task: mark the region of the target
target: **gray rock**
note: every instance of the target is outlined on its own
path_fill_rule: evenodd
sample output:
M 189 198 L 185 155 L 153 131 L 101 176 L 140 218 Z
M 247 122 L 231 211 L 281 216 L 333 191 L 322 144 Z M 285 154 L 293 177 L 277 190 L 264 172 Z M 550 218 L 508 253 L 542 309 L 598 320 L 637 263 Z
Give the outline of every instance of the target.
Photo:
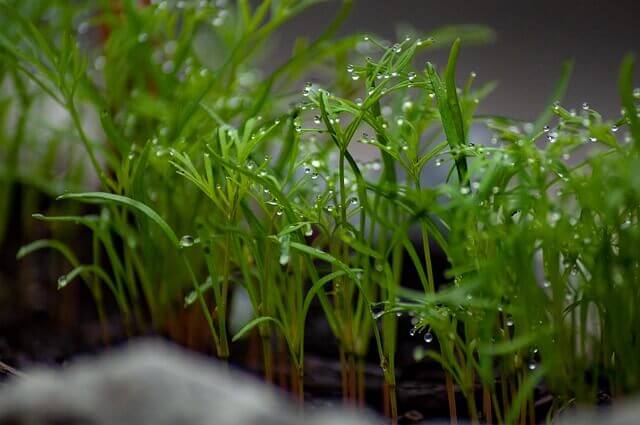
M 288 425 L 303 423 L 307 425 L 358 425 L 383 423 L 380 419 L 366 418 L 337 409 L 330 411 L 316 411 L 304 415 L 283 395 L 254 378 L 237 371 L 230 371 L 210 359 L 204 358 L 159 341 L 134 342 L 123 349 L 114 350 L 100 356 L 76 359 L 67 367 L 59 369 L 41 368 L 27 371 L 23 377 L 14 377 L 0 388 L 0 424 L 13 425 L 199 425 Z
M 351 413 L 339 408 L 306 410 L 304 416 L 286 396 L 255 378 L 238 371 L 227 369 L 209 358 L 201 357 L 164 342 L 148 340 L 131 344 L 96 357 L 78 358 L 65 368 L 37 368 L 13 377 L 0 387 L 0 425 L 295 425 L 375 425 L 389 422 L 376 416 Z M 588 411 L 568 412 L 553 422 L 559 425 L 640 425 L 640 400 L 630 400 L 611 408 Z
M 561 425 L 635 425 L 640 424 L 640 399 L 635 398 L 616 403 L 608 407 L 603 407 L 596 409 L 582 408 L 562 414 L 554 422 L 554 424 Z

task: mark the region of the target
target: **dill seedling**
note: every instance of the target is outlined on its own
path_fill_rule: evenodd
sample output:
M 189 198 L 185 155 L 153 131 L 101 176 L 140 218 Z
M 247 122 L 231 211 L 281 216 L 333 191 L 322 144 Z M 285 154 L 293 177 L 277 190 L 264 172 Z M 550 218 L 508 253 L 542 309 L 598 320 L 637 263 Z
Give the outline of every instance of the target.
M 91 232 L 90 262 L 84 265 L 62 239 L 37 240 L 20 249 L 19 258 L 39 249 L 55 249 L 72 268 L 56 282 L 61 289 L 78 279 L 91 289 L 107 340 L 104 306 L 106 290 L 113 297 L 129 335 L 144 333 L 150 326 L 186 344 L 195 324 L 175 329 L 186 309 L 205 321 L 217 357 L 228 360 L 235 341 L 257 332 L 262 343 L 265 379 L 275 382 L 276 364 L 289 361 L 292 393 L 304 400 L 305 330 L 312 304 L 317 302 L 338 344 L 344 400 L 365 403 L 365 358 L 374 346 L 384 377 L 383 409 L 394 423 L 398 420 L 396 369 L 399 331 L 417 337 L 416 361 L 429 357 L 442 365 L 452 423 L 460 415 L 454 392 L 458 386 L 471 422 L 536 423 L 536 391 L 543 380 L 552 395 L 549 417 L 575 402 L 595 403 L 602 389 L 617 398 L 640 389 L 637 304 L 640 186 L 638 92 L 632 85 L 633 58 L 624 60 L 619 82 L 623 113 L 612 121 L 585 103 L 573 111 L 560 104 L 572 68 L 568 63 L 548 106 L 532 124 L 507 117 L 477 116 L 476 108 L 494 84 L 475 86 L 474 74 L 460 85 L 456 65 L 462 40 L 486 40 L 491 33 L 480 27 L 450 28 L 388 44 L 371 35 L 335 36 L 353 3 L 342 1 L 334 18 L 315 40 L 301 40 L 291 57 L 267 74 L 260 69 L 260 54 L 278 28 L 318 1 L 289 0 L 278 2 L 160 2 L 144 5 L 126 0 L 118 9 L 103 1 L 91 6 L 54 2 L 56 14 L 31 2 L 0 2 L 3 28 L 0 37 L 3 123 L 11 110 L 18 118 L 14 129 L 0 128 L 3 151 L 0 224 L 1 240 L 18 181 L 64 200 L 65 214 L 33 214 L 40 221 L 81 224 Z M 46 99 L 65 112 L 67 120 L 39 141 L 33 107 Z M 255 317 L 230 336 L 229 302 L 241 289 L 248 295 Z M 430 64 L 415 66 L 432 48 L 452 46 L 444 70 Z M 435 274 L 432 249 L 442 250 L 450 264 L 445 280 Z M 31 172 L 17 160 L 34 145 L 42 149 Z M 56 157 L 71 152 L 63 178 L 51 179 Z M 492 133 L 485 141 L 470 137 L 475 125 Z M 412 328 L 399 330 L 398 314 L 412 316 Z M 432 170 L 447 168 L 444 179 L 432 181 Z M 407 265 L 414 270 L 418 282 L 407 282 Z M 77 207 L 81 203 L 95 204 L 90 215 Z M 317 70 L 318 80 L 304 83 Z

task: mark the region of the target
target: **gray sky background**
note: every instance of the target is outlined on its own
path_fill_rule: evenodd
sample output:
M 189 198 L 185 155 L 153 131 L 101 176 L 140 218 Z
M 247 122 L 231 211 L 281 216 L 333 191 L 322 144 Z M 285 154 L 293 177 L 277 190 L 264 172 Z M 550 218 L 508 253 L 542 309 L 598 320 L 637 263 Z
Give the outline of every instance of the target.
M 499 87 L 483 104 L 480 113 L 506 114 L 523 119 L 533 119 L 544 105 L 551 92 L 564 60 L 574 58 L 575 68 L 565 106 L 576 107 L 586 101 L 607 116 L 618 113 L 617 80 L 618 68 L 625 53 L 632 52 L 638 55 L 640 48 L 640 0 L 547 0 L 525 1 L 489 0 L 356 0 L 354 10 L 349 20 L 342 30 L 344 34 L 362 31 L 376 33 L 393 41 L 398 24 L 408 23 L 417 29 L 427 31 L 440 26 L 455 24 L 485 24 L 497 32 L 497 41 L 485 46 L 470 46 L 462 49 L 459 65 L 460 74 L 476 71 L 479 81 L 497 80 Z M 284 28 L 276 57 L 288 52 L 280 50 L 296 36 L 312 36 L 317 34 L 333 15 L 338 5 L 336 0 L 312 8 Z M 428 58 L 438 64 L 445 64 L 446 51 Z

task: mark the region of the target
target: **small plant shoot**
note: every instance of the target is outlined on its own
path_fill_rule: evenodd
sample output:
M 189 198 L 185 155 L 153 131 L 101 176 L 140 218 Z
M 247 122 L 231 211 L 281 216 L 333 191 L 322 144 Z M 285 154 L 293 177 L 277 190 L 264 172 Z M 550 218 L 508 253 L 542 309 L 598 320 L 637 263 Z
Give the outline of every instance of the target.
M 330 339 L 340 376 L 340 391 L 346 405 L 372 406 L 396 425 L 403 413 L 397 392 L 407 374 L 398 374 L 400 363 L 435 372 L 451 422 L 535 425 L 577 405 L 596 405 L 602 394 L 620 400 L 640 391 L 640 93 L 634 82 L 634 56 L 622 60 L 618 82 L 621 113 L 605 117 L 587 103 L 572 105 L 562 103 L 573 65 L 566 63 L 546 108 L 533 123 L 502 116 L 478 115 L 476 109 L 496 86 L 463 74 L 456 65 L 469 44 L 488 41 L 493 32 L 481 26 L 447 27 L 387 41 L 374 34 L 340 35 L 353 1 L 332 2 L 336 11 L 316 38 L 300 38 L 284 61 L 273 64 L 266 56 L 279 29 L 321 0 L 244 1 L 141 1 L 49 2 L 0 0 L 0 242 L 9 232 L 17 199 L 31 226 L 37 226 L 17 254 L 18 262 L 45 253 L 59 262 L 59 277 L 46 282 L 63 294 L 81 285 L 92 295 L 104 345 L 112 343 L 109 328 L 115 316 L 126 338 L 155 333 L 244 368 L 241 354 L 252 346 L 265 381 L 289 390 L 303 407 L 309 348 Z M 379 394 L 372 403 L 370 362 L 379 365 Z M 449 52 L 445 64 L 431 63 L 433 51 Z M 247 301 L 238 323 L 238 300 Z

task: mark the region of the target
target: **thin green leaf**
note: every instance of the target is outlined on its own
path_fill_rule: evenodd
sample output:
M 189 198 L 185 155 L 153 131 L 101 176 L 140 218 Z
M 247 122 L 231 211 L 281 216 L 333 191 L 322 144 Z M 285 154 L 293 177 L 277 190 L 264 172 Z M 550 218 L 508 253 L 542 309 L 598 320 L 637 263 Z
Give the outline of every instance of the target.
M 56 199 L 74 199 L 82 202 L 91 203 L 113 205 L 121 205 L 130 208 L 143 214 L 157 224 L 176 248 L 180 247 L 179 240 L 169 225 L 152 209 L 146 205 L 138 201 L 124 196 L 103 192 L 86 192 L 84 193 L 73 193 L 61 195 Z

